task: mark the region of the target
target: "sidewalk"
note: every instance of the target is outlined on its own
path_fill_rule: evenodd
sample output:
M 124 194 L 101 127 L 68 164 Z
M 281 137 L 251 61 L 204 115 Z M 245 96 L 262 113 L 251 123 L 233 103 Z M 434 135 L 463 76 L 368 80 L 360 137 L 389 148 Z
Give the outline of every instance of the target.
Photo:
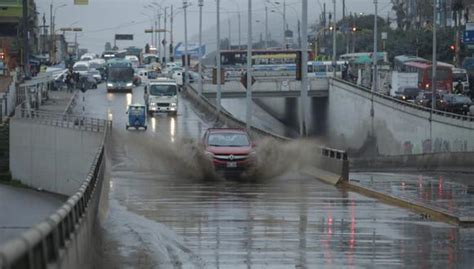
M 64 90 L 60 91 L 49 91 L 49 98 L 48 100 L 44 102 L 44 104 L 40 106 L 39 111 L 55 113 L 64 113 L 67 107 L 70 103 L 72 98 L 73 98 L 75 91 L 71 92 L 65 91 L 67 90 Z
M 349 185 L 371 196 L 378 196 L 382 199 L 391 201 L 404 206 L 420 211 L 426 212 L 425 217 L 429 217 L 434 212 L 440 215 L 436 217 L 446 218 L 451 221 L 461 225 L 470 225 L 474 224 L 474 175 L 470 174 L 441 173 L 423 174 L 375 173 L 351 173 L 350 178 Z

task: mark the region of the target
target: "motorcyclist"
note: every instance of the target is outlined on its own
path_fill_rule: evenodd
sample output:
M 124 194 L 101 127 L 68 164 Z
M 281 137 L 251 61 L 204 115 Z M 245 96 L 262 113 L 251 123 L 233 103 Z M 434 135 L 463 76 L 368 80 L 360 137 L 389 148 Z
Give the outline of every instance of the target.
M 461 80 L 458 80 L 458 81 L 454 89 L 454 94 L 462 94 L 463 92 L 463 85 Z

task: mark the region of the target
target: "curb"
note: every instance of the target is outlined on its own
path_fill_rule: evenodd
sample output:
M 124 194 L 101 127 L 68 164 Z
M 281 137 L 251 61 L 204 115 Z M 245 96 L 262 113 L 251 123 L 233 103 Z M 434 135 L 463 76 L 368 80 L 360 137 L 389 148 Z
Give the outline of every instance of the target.
M 72 112 L 72 111 L 76 105 L 76 99 L 78 92 L 78 90 L 75 90 L 73 95 L 71 96 L 70 100 L 63 113 L 64 114 L 71 114 Z
M 440 209 L 433 207 L 425 205 L 416 201 L 411 201 L 386 193 L 368 188 L 356 183 L 352 183 L 348 181 L 341 181 L 340 186 L 345 189 L 359 193 L 365 196 L 377 199 L 388 204 L 389 204 L 408 209 L 414 212 L 419 213 L 425 218 L 432 219 L 444 222 L 450 224 L 457 225 L 463 227 L 474 227 L 474 218 L 469 217 L 457 216 Z

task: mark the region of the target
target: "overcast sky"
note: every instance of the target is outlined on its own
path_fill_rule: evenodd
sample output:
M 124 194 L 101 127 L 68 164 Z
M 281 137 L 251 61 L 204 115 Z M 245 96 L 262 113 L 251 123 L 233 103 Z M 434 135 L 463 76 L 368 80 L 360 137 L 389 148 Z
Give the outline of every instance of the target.
M 44 12 L 49 25 L 49 6 L 53 2 L 53 10 L 56 9 L 56 29 L 72 26 L 83 28 L 83 32 L 78 35 L 79 45 L 97 53 L 102 53 L 106 41 L 113 43 L 113 37 L 115 33 L 122 34 L 134 34 L 134 41 L 118 41 L 117 45 L 121 47 L 134 46 L 141 47 L 150 42 L 150 34 L 144 34 L 144 28 L 150 28 L 153 12 L 156 16 L 156 10 L 145 6 L 155 1 L 163 7 L 174 5 L 174 44 L 184 41 L 184 19 L 181 0 L 89 0 L 89 6 L 74 6 L 74 0 L 35 0 L 41 17 Z M 221 0 L 221 38 L 229 37 L 229 21 L 231 28 L 231 39 L 233 44 L 238 43 L 238 10 L 241 14 L 241 27 L 242 31 L 241 42 L 246 44 L 247 16 L 247 8 L 248 0 Z M 276 13 L 268 12 L 269 30 L 273 38 L 277 40 L 282 37 L 282 16 L 278 12 L 282 4 L 274 4 L 284 0 L 252 0 L 252 8 L 254 40 L 264 31 L 265 5 Z M 215 36 L 216 18 L 216 0 L 204 0 L 203 15 L 203 27 L 204 35 L 203 42 L 212 48 L 217 40 Z M 199 21 L 198 0 L 189 0 L 191 5 L 188 9 L 188 37 L 190 41 L 197 41 Z M 328 12 L 333 10 L 332 0 L 308 0 L 308 19 L 310 23 L 318 20 L 321 13 L 323 3 L 326 3 Z M 346 13 L 353 12 L 374 13 L 374 0 L 346 0 Z M 301 18 L 301 0 L 286 0 L 287 10 L 287 22 L 291 30 L 296 28 L 297 18 Z M 379 15 L 385 18 L 391 10 L 390 0 L 379 0 Z M 338 19 L 342 16 L 342 0 L 337 0 L 337 8 L 336 15 Z M 72 33 L 67 35 L 67 41 L 73 41 L 74 37 Z M 63 4 L 67 6 L 57 8 Z M 168 29 L 170 21 L 168 17 Z

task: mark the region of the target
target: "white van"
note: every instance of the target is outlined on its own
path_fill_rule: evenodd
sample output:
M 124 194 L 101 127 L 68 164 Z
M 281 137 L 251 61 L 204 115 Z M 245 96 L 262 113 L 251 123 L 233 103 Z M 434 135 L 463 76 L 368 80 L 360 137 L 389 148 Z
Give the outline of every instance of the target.
M 155 112 L 165 112 L 173 115 L 177 115 L 178 105 L 178 86 L 175 81 L 168 78 L 161 77 L 154 80 L 150 80 L 148 84 L 145 87 L 145 93 L 144 97 L 147 108 L 148 113 L 151 114 Z

